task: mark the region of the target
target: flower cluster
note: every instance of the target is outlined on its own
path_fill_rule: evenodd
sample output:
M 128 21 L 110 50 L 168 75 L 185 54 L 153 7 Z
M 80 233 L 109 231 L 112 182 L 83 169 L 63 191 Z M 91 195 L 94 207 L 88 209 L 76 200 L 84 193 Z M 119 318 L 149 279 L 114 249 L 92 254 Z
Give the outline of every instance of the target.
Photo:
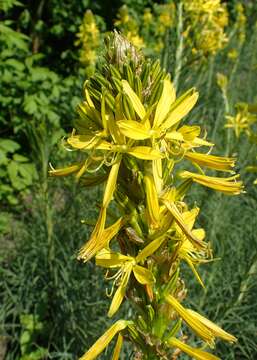
M 84 262 L 94 258 L 98 266 L 107 269 L 106 279 L 112 281 L 111 292 L 112 298 L 108 313 L 109 318 L 114 316 L 127 298 L 136 307 L 132 319 L 116 321 L 83 356 L 80 360 L 94 360 L 117 335 L 113 358 L 118 360 L 124 337 L 134 344 L 137 359 L 171 358 L 179 349 L 198 360 L 207 359 L 214 360 L 218 358 L 207 351 L 186 344 L 186 326 L 210 348 L 214 348 L 216 337 L 233 343 L 236 339 L 199 313 L 182 305 L 187 293 L 180 264 L 185 261 L 202 287 L 204 283 L 198 269 L 199 265 L 212 260 L 212 253 L 203 229 L 195 226 L 199 210 L 197 206 L 191 207 L 187 204 L 186 196 L 193 182 L 227 194 L 236 195 L 242 191 L 242 184 L 233 172 L 236 159 L 209 154 L 214 144 L 203 137 L 199 126 L 183 124 L 184 119 L 194 107 L 198 98 L 198 92 L 193 87 L 178 97 L 168 74 L 160 67 L 159 62 L 146 61 L 126 39 L 115 33 L 107 41 L 106 63 L 101 70 L 84 83 L 84 101 L 78 107 L 79 118 L 75 121 L 75 129 L 67 139 L 67 147 L 80 152 L 80 161 L 65 168 L 49 171 L 52 176 L 62 176 L 73 174 L 84 185 L 89 186 L 105 183 L 104 192 L 98 218 L 90 238 L 79 251 L 78 258 Z M 229 173 L 228 177 L 207 173 L 207 170 Z M 116 212 L 108 210 L 113 199 L 116 206 Z
M 100 32 L 96 22 L 95 17 L 91 11 L 87 10 L 84 16 L 83 21 L 79 28 L 79 32 L 77 35 L 78 39 L 76 40 L 75 45 L 81 47 L 80 54 L 80 61 L 85 68 L 86 72 L 89 76 L 93 74 L 98 54 L 97 55 L 97 50 L 100 44 Z
M 184 34 L 193 52 L 199 54 L 206 56 L 210 55 L 214 55 L 225 46 L 228 40 L 225 31 L 225 29 L 228 24 L 228 13 L 225 5 L 220 2 L 220 0 L 183 0 L 186 28 Z

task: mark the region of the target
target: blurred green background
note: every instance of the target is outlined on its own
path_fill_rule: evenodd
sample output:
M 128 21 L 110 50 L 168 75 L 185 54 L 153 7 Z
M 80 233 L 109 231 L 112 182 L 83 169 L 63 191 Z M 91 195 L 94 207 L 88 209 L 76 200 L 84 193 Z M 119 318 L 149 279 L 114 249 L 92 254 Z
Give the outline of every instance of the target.
M 199 187 L 189 196 L 189 201 L 201 207 L 200 223 L 205 229 L 214 249 L 214 257 L 220 259 L 202 267 L 200 271 L 207 285 L 204 292 L 185 268 L 184 275 L 188 283 L 189 298 L 192 304 L 238 338 L 238 343 L 233 346 L 218 343 L 217 353 L 225 360 L 257 359 L 257 315 L 257 186 L 253 184 L 255 177 L 246 167 L 256 164 L 256 129 L 252 128 L 250 135 L 245 131 L 239 136 L 224 127 L 227 115 L 235 117 L 238 103 L 257 104 L 257 1 L 223 1 L 228 16 L 227 23 L 216 25 L 220 15 L 210 23 L 200 12 L 201 24 L 193 11 L 188 9 L 188 1 L 117 0 L 93 1 L 88 0 L 74 1 L 46 0 L 32 1 L 0 0 L 0 45 L 0 221 L 0 360 L 75 359 L 85 351 L 110 323 L 105 314 L 110 300 L 106 297 L 103 273 L 91 262 L 83 266 L 76 259 L 76 252 L 88 237 L 91 227 L 80 221 L 85 219 L 87 223 L 96 219 L 98 210 L 97 206 L 102 189 L 85 189 L 72 179 L 48 179 L 49 162 L 58 167 L 75 158 L 77 154 L 65 151 L 61 139 L 72 130 L 72 123 L 76 116 L 76 106 L 81 101 L 83 82 L 103 60 L 103 40 L 106 33 L 117 27 L 148 56 L 159 59 L 175 80 L 179 94 L 194 85 L 200 91 L 200 100 L 190 118 L 190 123 L 201 124 L 216 145 L 216 153 L 238 156 L 238 169 L 245 184 L 246 193 L 232 198 Z M 225 36 L 221 45 L 210 52 L 210 37 Z M 123 353 L 123 359 L 129 359 L 130 349 Z M 108 353 L 102 357 L 109 359 Z

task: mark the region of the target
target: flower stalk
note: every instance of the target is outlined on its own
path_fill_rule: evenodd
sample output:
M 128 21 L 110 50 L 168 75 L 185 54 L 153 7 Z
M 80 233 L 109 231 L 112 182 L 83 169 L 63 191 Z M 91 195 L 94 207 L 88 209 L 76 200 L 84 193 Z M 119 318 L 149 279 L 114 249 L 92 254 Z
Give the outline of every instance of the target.
M 85 262 L 95 257 L 96 265 L 107 269 L 106 279 L 112 282 L 112 296 L 108 316 L 111 317 L 119 311 L 123 303 L 128 300 L 136 305 L 132 318 L 115 322 L 80 359 L 87 360 L 95 359 L 117 335 L 117 342 L 114 348 L 113 359 L 118 359 L 124 340 L 131 341 L 135 350 L 135 359 L 169 359 L 180 350 L 197 359 L 218 359 L 215 355 L 187 345 L 185 325 L 200 338 L 204 345 L 214 349 L 216 337 L 234 343 L 236 338 L 193 310 L 186 308 L 181 304 L 187 293 L 180 264 L 185 261 L 198 282 L 204 287 L 204 283 L 200 275 L 199 266 L 212 260 L 210 245 L 206 242 L 204 229 L 195 227 L 199 209 L 188 205 L 185 197 L 194 183 L 231 195 L 242 193 L 242 183 L 234 173 L 227 177 L 208 174 L 208 170 L 232 173 L 236 159 L 209 154 L 214 145 L 203 137 L 199 126 L 183 124 L 184 120 L 197 102 L 198 94 L 194 87 L 177 98 L 175 88 L 168 74 L 161 68 L 159 63 L 147 60 L 124 38 L 116 32 L 106 40 L 106 64 L 85 83 L 84 89 L 85 97 L 78 109 L 79 118 L 75 123 L 75 129 L 66 141 L 67 146 L 81 153 L 81 162 L 61 169 L 51 169 L 50 174 L 54 176 L 74 175 L 84 186 L 105 183 L 104 192 L 99 215 L 90 238 L 79 251 L 78 259 Z M 116 208 L 115 219 L 109 209 L 111 201 Z

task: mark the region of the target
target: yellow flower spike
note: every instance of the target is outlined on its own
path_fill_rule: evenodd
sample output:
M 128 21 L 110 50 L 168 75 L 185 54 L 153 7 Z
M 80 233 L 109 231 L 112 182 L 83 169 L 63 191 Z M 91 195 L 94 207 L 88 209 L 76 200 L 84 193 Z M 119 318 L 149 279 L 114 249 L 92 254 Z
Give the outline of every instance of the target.
M 188 152 L 185 154 L 185 158 L 201 166 L 203 166 L 217 170 L 230 172 L 233 170 L 231 170 L 235 165 L 235 158 L 222 157 L 210 155 L 194 152 Z
M 146 193 L 146 197 L 147 209 L 150 219 L 150 227 L 154 228 L 158 227 L 159 223 L 159 219 L 160 211 L 158 196 L 153 176 L 149 174 L 148 174 L 144 176 L 145 189 Z
M 79 360 L 94 360 L 108 345 L 117 333 L 121 332 L 123 330 L 132 322 L 124 320 L 123 320 L 119 320 L 111 326 L 95 343 Z
M 134 109 L 137 114 L 142 121 L 146 114 L 146 113 L 145 109 L 138 96 L 137 95 L 130 86 L 128 82 L 126 80 L 122 80 L 123 89 L 131 101 Z
M 164 199 L 162 200 L 166 207 L 170 212 L 173 215 L 174 219 L 178 225 L 189 239 L 193 244 L 196 248 L 200 249 L 204 249 L 205 247 L 204 243 L 203 243 L 198 239 L 196 237 L 190 230 L 184 220 L 176 206 L 175 203 L 170 202 Z
M 166 300 L 175 310 L 187 324 L 195 333 L 211 346 L 215 345 L 214 344 L 215 336 L 211 330 L 198 319 L 197 319 L 187 311 L 187 309 L 182 306 L 172 295 L 166 295 Z
M 180 173 L 180 177 L 184 179 L 189 179 L 190 177 L 193 181 L 198 183 L 202 185 L 224 193 L 230 195 L 237 195 L 243 192 L 243 186 L 242 181 L 236 181 L 236 179 L 240 176 L 238 175 L 226 178 L 214 177 L 212 177 L 187 171 L 184 171 Z
M 181 350 L 192 357 L 197 360 L 221 360 L 221 359 L 212 354 L 196 348 L 194 348 L 177 339 L 174 337 L 171 338 L 167 340 L 167 344 L 173 347 L 177 348 Z
M 109 174 L 104 192 L 103 200 L 102 205 L 105 208 L 107 208 L 112 199 L 114 191 L 115 191 L 118 174 L 121 161 L 121 157 L 119 157 L 114 164 L 113 164 Z
M 196 312 L 190 309 L 187 309 L 187 310 L 190 314 L 192 316 L 196 319 L 203 323 L 206 327 L 208 327 L 215 337 L 218 337 L 229 342 L 233 343 L 237 341 L 236 337 L 228 333 L 221 328 L 217 325 L 208 319 Z
M 81 168 L 83 164 L 84 163 L 82 163 L 73 165 L 63 168 L 58 169 L 54 169 L 50 163 L 51 170 L 48 172 L 50 176 L 67 176 L 74 173 L 78 172 Z
M 122 334 L 119 333 L 117 341 L 114 349 L 113 354 L 112 360 L 118 360 L 120 355 L 121 350 L 123 343 L 123 338 Z
M 173 85 L 170 80 L 164 80 L 163 83 L 163 89 L 162 94 L 156 108 L 155 115 L 153 123 L 153 128 L 157 128 L 162 124 L 166 117 L 169 111 L 172 104 L 175 100 L 176 98 L 176 94 L 175 89 Z
M 109 242 L 114 238 L 121 228 L 123 226 L 124 222 L 123 218 L 119 218 L 114 224 L 103 230 L 103 231 L 100 237 L 98 232 L 93 232 L 89 241 L 81 248 L 79 252 L 78 259 L 84 261 L 82 262 L 86 262 L 92 258 L 98 252 L 107 246 L 108 246 Z
M 190 111 L 194 106 L 197 101 L 198 97 L 198 92 L 196 92 L 194 88 L 188 91 L 176 100 L 172 105 L 166 120 L 165 120 L 161 126 L 162 131 L 163 130 L 167 130 L 173 126 L 178 124 L 180 120 L 190 112 Z

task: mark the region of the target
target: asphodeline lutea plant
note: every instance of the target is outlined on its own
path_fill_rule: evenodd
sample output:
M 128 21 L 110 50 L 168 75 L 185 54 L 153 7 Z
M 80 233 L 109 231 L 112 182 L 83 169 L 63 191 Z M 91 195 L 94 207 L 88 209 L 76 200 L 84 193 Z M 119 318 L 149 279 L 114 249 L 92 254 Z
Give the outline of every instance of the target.
M 194 107 L 199 96 L 195 88 L 190 89 L 178 97 L 169 76 L 160 66 L 158 61 L 154 62 L 147 60 L 124 38 L 116 32 L 106 41 L 106 63 L 84 84 L 84 99 L 78 108 L 78 115 L 73 132 L 67 139 L 67 147 L 80 153 L 80 161 L 61 169 L 50 169 L 51 176 L 64 176 L 72 174 L 86 187 L 104 183 L 104 191 L 98 218 L 90 237 L 79 251 L 78 257 L 83 263 L 95 257 L 96 265 L 106 269 L 106 280 L 112 281 L 109 317 L 116 315 L 126 300 L 135 308 L 130 318 L 117 320 L 80 359 L 94 360 L 116 336 L 117 340 L 112 357 L 118 360 L 124 340 L 129 341 L 135 354 L 134 359 L 172 359 L 181 351 L 198 360 L 208 359 L 212 360 L 219 359 L 207 350 L 215 346 L 216 337 L 233 343 L 237 339 L 194 310 L 184 304 L 187 292 L 180 266 L 182 262 L 188 265 L 197 281 L 204 287 L 204 282 L 198 269 L 200 265 L 212 260 L 212 251 L 205 238 L 205 230 L 195 226 L 199 210 L 197 206 L 189 207 L 185 198 L 191 186 L 196 183 L 230 195 L 238 195 L 242 190 L 242 184 L 233 172 L 235 159 L 209 154 L 214 144 L 203 137 L 199 126 L 184 124 L 184 119 Z M 189 335 L 191 331 L 203 342 L 199 348 L 191 346 Z M 206 174 L 208 170 L 229 173 L 220 177 L 215 174 Z M 111 201 L 115 206 L 110 210 Z

